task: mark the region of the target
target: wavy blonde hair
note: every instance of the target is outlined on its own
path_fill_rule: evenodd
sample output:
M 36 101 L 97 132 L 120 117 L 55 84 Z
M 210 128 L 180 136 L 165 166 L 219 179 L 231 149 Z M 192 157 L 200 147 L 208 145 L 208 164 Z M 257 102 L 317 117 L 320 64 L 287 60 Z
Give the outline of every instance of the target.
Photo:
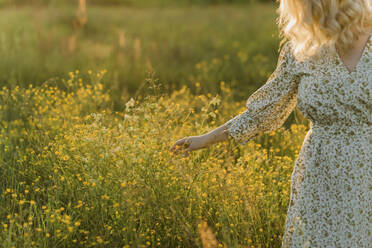
M 354 40 L 358 39 L 359 35 L 366 32 L 368 28 L 372 27 L 372 0 L 277 0 L 281 2 L 278 9 L 279 16 L 277 22 L 279 26 L 282 43 L 288 40 L 291 41 L 294 55 L 298 60 L 302 60 L 306 57 L 316 55 L 322 47 L 328 47 L 332 49 L 337 49 L 342 55 Z

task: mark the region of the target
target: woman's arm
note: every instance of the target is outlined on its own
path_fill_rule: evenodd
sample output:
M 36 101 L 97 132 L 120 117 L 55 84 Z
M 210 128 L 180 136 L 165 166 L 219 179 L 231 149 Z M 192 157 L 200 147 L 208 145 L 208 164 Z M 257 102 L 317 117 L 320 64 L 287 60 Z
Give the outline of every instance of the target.
M 175 142 L 170 149 L 170 151 L 176 153 L 184 149 L 185 153 L 185 156 L 188 156 L 190 151 L 197 150 L 203 148 L 209 147 L 211 145 L 220 142 L 227 141 L 229 138 L 229 133 L 225 124 L 224 124 L 209 132 L 205 134 L 198 136 L 192 136 L 186 137 Z
M 226 125 L 224 124 L 206 134 L 205 133 L 206 139 L 206 143 L 207 141 L 208 146 L 219 142 L 226 141 L 229 139 L 229 133 Z
M 266 132 L 274 131 L 281 126 L 295 107 L 297 103 L 297 88 L 302 74 L 297 70 L 296 61 L 292 54 L 290 43 L 286 42 L 280 53 L 276 69 L 271 75 L 265 84 L 253 93 L 248 99 L 246 103 L 246 110 L 242 113 L 236 116 L 221 126 L 204 135 L 187 137 L 177 141 L 172 147 L 170 151 L 178 151 L 181 149 L 186 149 L 186 154 L 191 151 L 207 147 L 212 144 L 232 138 L 236 141 L 244 144 L 255 137 Z

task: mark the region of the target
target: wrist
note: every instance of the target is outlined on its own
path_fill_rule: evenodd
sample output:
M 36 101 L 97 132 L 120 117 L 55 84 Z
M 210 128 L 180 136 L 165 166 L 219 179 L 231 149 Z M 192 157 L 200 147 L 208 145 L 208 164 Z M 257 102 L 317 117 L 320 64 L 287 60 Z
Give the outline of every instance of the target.
M 208 133 L 200 136 L 202 145 L 204 146 L 202 147 L 208 147 L 213 144 L 212 135 L 209 134 L 211 133 Z

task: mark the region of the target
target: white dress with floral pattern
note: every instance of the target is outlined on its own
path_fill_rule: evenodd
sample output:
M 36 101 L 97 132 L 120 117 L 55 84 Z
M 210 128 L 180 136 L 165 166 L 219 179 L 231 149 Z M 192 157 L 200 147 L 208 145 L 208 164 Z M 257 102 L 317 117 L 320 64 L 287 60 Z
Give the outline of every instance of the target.
M 318 248 L 372 248 L 372 42 L 370 37 L 358 63 L 353 71 L 350 72 L 334 49 L 323 49 L 320 55 L 300 62 L 294 58 L 290 42 L 286 42 L 281 50 L 276 69 L 265 84 L 248 98 L 245 111 L 225 123 L 232 138 L 242 144 L 263 133 L 273 131 L 281 126 L 296 106 L 311 123 L 311 127 L 305 138 L 291 174 L 291 192 L 282 244 L 282 248 L 301 248 L 305 247 Z

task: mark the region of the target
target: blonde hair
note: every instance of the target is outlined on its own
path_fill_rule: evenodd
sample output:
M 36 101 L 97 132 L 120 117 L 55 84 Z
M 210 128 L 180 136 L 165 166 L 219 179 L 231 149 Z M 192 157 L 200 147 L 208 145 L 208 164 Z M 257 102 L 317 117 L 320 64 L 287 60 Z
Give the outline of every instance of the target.
M 372 0 L 280 0 L 280 5 L 277 11 L 279 15 L 277 22 L 279 26 L 282 43 L 288 40 L 291 41 L 294 56 L 299 60 L 303 60 L 306 56 L 312 56 L 318 53 L 322 47 L 328 47 L 335 49 L 337 43 L 337 49 L 342 55 L 354 40 L 358 39 L 359 35 L 366 32 L 367 29 L 372 26 Z

